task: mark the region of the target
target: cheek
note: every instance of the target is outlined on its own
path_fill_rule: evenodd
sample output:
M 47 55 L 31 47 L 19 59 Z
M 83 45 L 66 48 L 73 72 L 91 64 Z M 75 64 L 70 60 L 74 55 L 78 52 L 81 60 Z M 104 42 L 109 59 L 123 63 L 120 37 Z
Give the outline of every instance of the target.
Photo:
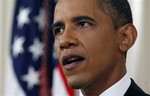
M 113 34 L 92 34 L 84 40 L 84 47 L 86 50 L 89 57 L 89 59 L 91 63 L 93 62 L 98 63 L 102 63 L 102 64 L 106 62 L 110 59 L 112 55 L 110 54 L 113 54 L 114 50 L 113 48 L 115 47 L 114 44 L 114 40 L 113 36 L 110 36 Z
M 85 39 L 84 42 L 84 46 L 89 56 L 91 57 L 90 55 L 92 55 L 92 57 L 95 56 L 98 54 L 99 56 L 102 50 L 103 50 L 105 45 L 103 44 L 105 44 L 103 38 L 100 38 L 102 37 L 97 35 L 93 36 L 95 35 L 91 35 Z
M 100 64 L 104 61 L 100 60 L 104 57 L 102 57 L 104 53 L 102 53 L 104 50 L 104 45 L 105 43 L 103 44 L 101 36 L 99 36 L 91 34 L 92 35 L 88 36 L 85 38 L 83 39 L 82 37 L 83 43 L 82 41 L 83 45 L 85 51 L 86 49 L 86 53 L 88 58 L 87 60 L 88 60 L 87 66 L 85 67 L 86 71 L 87 69 L 89 73 L 87 74 L 94 73 L 93 76 L 96 72 L 97 73 L 98 69 L 99 71 L 101 66 L 98 65 Z M 94 70 L 95 72 L 93 72 Z M 91 75 L 92 77 L 92 74 Z
M 111 40 L 108 39 L 104 37 L 105 38 L 99 38 L 102 36 L 96 36 L 92 38 L 87 40 L 84 42 L 84 46 L 86 49 L 88 56 L 88 61 L 89 59 L 88 63 L 89 62 L 87 66 L 86 65 L 86 70 L 88 70 L 89 78 L 97 78 L 97 75 L 100 75 L 100 77 L 102 73 L 107 73 L 105 72 L 107 68 L 109 68 L 110 65 L 111 67 L 111 61 L 112 61 L 114 60 L 110 57 L 113 57 L 113 53 L 111 48 L 110 47 L 114 45 L 111 44 Z

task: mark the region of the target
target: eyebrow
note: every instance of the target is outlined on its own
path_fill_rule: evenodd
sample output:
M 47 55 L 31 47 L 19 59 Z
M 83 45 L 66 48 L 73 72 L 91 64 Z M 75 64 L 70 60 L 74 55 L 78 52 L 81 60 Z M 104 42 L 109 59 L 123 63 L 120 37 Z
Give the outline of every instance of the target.
M 60 21 L 56 22 L 54 22 L 51 27 L 52 29 L 56 27 L 63 26 L 64 26 L 64 23 Z
M 73 17 L 71 21 L 74 22 L 80 21 L 83 20 L 89 20 L 95 22 L 96 22 L 94 19 L 88 16 L 76 16 L 74 17 Z M 51 27 L 52 29 L 56 27 L 63 26 L 64 26 L 64 23 L 61 21 L 57 21 L 59 22 L 54 22 Z
M 89 20 L 95 22 L 96 22 L 94 19 L 88 16 L 75 16 L 77 17 L 73 17 L 72 21 L 74 22 L 82 20 Z

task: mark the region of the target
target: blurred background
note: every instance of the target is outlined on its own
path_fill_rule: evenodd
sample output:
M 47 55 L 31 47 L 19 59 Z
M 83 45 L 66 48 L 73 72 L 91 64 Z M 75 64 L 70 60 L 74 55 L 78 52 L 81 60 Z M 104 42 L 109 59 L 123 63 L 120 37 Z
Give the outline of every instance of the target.
M 137 29 L 138 33 L 138 37 L 136 42 L 134 46 L 129 50 L 127 60 L 127 68 L 129 76 L 134 79 L 137 83 L 145 92 L 150 93 L 150 31 L 150 0 L 129 0 L 132 9 L 134 21 L 134 23 Z M 20 86 L 21 80 L 18 84 L 19 76 L 18 79 L 13 79 L 15 78 L 14 71 L 12 64 L 14 61 L 12 63 L 10 52 L 12 42 L 13 38 L 12 33 L 13 32 L 12 28 L 16 28 L 11 26 L 13 25 L 15 20 L 13 19 L 15 14 L 15 9 L 16 1 L 14 0 L 0 0 L 0 96 L 26 96 L 27 88 L 30 89 L 34 88 L 34 79 L 31 83 L 28 78 L 24 76 L 23 80 L 27 80 L 25 81 L 27 82 L 22 85 L 27 87 L 18 87 L 16 86 Z M 25 23 L 30 22 L 25 17 L 22 21 L 19 26 L 23 26 L 21 24 L 27 22 Z M 67 91 L 63 93 L 59 93 L 62 95 L 55 95 L 58 96 L 64 96 L 61 94 L 67 94 L 71 96 L 73 96 L 72 93 L 67 93 L 68 91 Z M 35 47 L 35 49 L 31 47 L 29 51 L 37 50 Z M 31 3 L 33 0 L 29 1 L 27 0 L 29 3 L 30 2 L 29 4 L 33 6 Z M 61 71 L 57 72 L 56 70 L 56 74 L 61 74 Z M 40 22 L 41 19 L 33 19 Z M 31 76 L 37 76 L 34 72 Z M 61 81 L 58 80 L 57 84 L 60 84 Z M 41 12 L 40 10 L 38 13 L 37 11 L 37 16 Z M 31 68 L 30 68 L 31 73 L 32 73 L 33 69 Z M 38 4 L 34 4 L 34 6 L 37 5 L 36 6 L 41 3 L 38 3 Z M 30 12 L 30 10 L 26 10 L 26 12 Z M 22 40 L 22 43 L 24 39 L 19 39 L 17 40 Z M 24 93 L 22 89 L 26 90 Z M 17 52 L 12 54 L 17 54 L 18 56 Z M 35 70 L 38 69 L 39 68 L 35 68 Z M 58 79 L 60 78 L 56 77 L 54 77 Z M 67 83 L 64 83 L 64 87 L 65 85 Z M 20 9 L 18 9 L 18 13 Z M 36 28 L 36 24 L 34 28 Z M 35 55 L 34 60 L 36 57 Z M 16 31 L 18 31 L 17 28 Z M 21 1 L 26 1 L 24 0 Z M 26 36 L 28 35 L 27 33 Z M 39 54 L 41 53 L 36 53 Z M 31 93 L 33 92 L 28 92 Z

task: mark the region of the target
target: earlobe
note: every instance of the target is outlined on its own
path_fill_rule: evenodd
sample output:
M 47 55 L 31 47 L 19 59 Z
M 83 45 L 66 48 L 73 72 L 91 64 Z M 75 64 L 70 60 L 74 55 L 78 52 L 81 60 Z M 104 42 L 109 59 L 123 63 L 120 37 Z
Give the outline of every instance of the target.
M 137 37 L 137 32 L 135 26 L 132 24 L 128 24 L 124 25 L 122 28 L 121 26 L 120 33 L 121 37 L 119 45 L 120 51 L 125 52 L 134 45 L 135 42 Z

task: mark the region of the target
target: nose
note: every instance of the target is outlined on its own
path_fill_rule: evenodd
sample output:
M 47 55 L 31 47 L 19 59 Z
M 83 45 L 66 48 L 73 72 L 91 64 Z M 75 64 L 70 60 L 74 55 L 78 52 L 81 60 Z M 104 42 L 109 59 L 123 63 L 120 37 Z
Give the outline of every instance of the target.
M 60 38 L 60 46 L 59 47 L 61 50 L 66 49 L 72 48 L 78 46 L 79 44 L 79 42 L 77 37 L 74 33 L 73 35 L 73 32 L 69 31 L 70 32 L 64 32 L 62 36 Z

